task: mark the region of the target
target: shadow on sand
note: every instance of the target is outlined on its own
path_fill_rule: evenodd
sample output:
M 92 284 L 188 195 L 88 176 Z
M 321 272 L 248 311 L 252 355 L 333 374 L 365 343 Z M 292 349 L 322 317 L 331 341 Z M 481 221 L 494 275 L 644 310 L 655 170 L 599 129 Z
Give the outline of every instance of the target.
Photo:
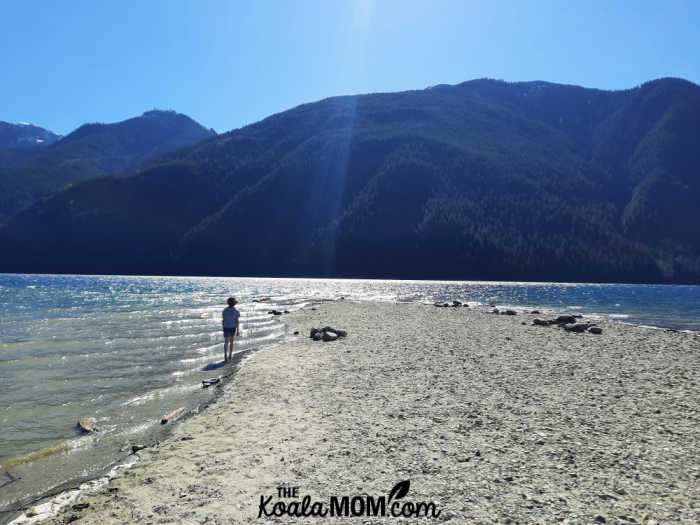
M 227 364 L 223 361 L 218 361 L 220 362 L 210 363 L 208 364 L 202 368 L 202 371 L 206 371 L 215 370 L 223 367 Z

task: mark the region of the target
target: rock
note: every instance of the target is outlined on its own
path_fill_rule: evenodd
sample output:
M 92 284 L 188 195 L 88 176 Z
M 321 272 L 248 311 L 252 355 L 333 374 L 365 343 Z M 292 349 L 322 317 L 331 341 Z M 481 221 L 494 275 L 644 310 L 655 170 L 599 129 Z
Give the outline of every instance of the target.
M 26 518 L 27 517 L 33 517 L 38 515 L 38 511 L 37 511 L 36 507 L 31 507 L 25 511 Z
M 347 332 L 344 330 L 336 329 L 333 329 L 328 331 L 328 332 L 332 332 L 336 334 L 337 336 L 342 338 L 347 336 Z
M 316 334 L 321 334 L 322 332 L 323 331 L 317 328 L 312 328 L 310 332 L 310 338 L 314 339 Z
M 602 516 L 601 515 L 597 515 L 594 520 L 597 523 L 606 523 L 606 519 Z
M 499 312 L 500 311 L 496 308 L 495 307 L 492 311 L 493 314 L 498 314 Z
M 299 331 L 295 331 L 294 330 L 293 335 L 299 335 Z
M 132 445 L 131 450 L 132 452 L 130 453 L 134 454 L 143 449 L 147 448 L 146 445 Z
M 90 503 L 89 503 L 85 502 L 87 503 L 82 503 L 74 504 L 72 507 L 73 510 L 79 510 L 77 511 L 83 510 L 89 507 L 90 505 Z
M 557 324 L 568 324 L 575 323 L 575 317 L 571 315 L 562 315 L 557 317 L 557 318 L 554 322 Z
M 576 324 L 565 324 L 563 328 L 567 331 L 579 333 L 584 332 L 588 329 L 589 325 L 584 323 L 580 323 Z
M 517 312 L 513 310 L 506 310 L 505 313 L 507 315 L 517 315 Z
M 540 311 L 538 310 L 533 310 L 529 313 L 534 314 L 540 314 Z
M 527 323 L 523 321 L 522 323 L 521 321 L 521 325 L 526 325 Z
M 87 418 L 82 418 L 78 421 L 77 426 L 79 430 L 85 433 L 90 433 L 99 431 L 95 424 L 94 420 Z
M 461 306 L 462 304 L 461 302 L 457 300 L 453 300 L 452 302 L 452 306 L 455 307 Z
M 323 336 L 323 332 L 317 331 L 319 332 L 315 332 L 311 337 L 314 341 L 318 341 L 322 340 Z
M 284 313 L 285 314 L 289 314 L 290 312 L 288 310 L 284 310 L 283 314 Z
M 464 307 L 468 307 L 470 306 L 466 303 L 463 303 L 462 306 Z
M 266 313 L 271 314 L 277 316 L 282 315 L 282 312 L 281 312 L 277 310 L 271 310 Z
M 548 326 L 553 323 L 550 321 L 544 320 L 537 318 L 536 317 L 533 321 L 533 325 L 544 326 Z
M 339 337 L 335 332 L 331 331 L 325 331 L 322 336 L 322 340 L 328 342 L 337 340 Z
M 595 334 L 602 334 L 602 328 L 596 326 L 592 326 L 588 328 L 588 332 Z
M 211 379 L 206 379 L 202 381 L 202 388 L 204 389 L 209 388 L 209 387 L 220 383 L 221 378 L 213 378 Z

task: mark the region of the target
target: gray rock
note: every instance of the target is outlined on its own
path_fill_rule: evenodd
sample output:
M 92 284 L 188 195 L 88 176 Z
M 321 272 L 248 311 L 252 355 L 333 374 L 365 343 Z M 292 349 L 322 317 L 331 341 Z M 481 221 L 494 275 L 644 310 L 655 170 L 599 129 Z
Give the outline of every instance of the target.
M 602 334 L 602 328 L 596 326 L 592 326 L 588 328 L 588 330 L 589 332 L 595 334 Z
M 567 331 L 579 333 L 584 332 L 589 328 L 589 325 L 585 323 L 580 323 L 576 324 L 565 324 L 563 328 Z
M 328 342 L 337 340 L 339 337 L 335 332 L 331 331 L 325 331 L 322 336 L 322 340 Z
M 507 315 L 517 315 L 517 312 L 513 310 L 506 310 L 505 313 Z
M 575 317 L 571 315 L 562 315 L 557 317 L 555 321 L 556 324 L 568 324 L 575 323 Z
M 544 320 L 537 318 L 533 320 L 533 325 L 544 326 L 548 326 L 553 323 L 550 321 Z
M 315 341 L 319 341 L 323 339 L 324 333 L 319 331 L 320 332 L 316 332 L 310 337 Z
M 538 310 L 533 310 L 529 313 L 534 314 L 540 314 L 540 311 Z

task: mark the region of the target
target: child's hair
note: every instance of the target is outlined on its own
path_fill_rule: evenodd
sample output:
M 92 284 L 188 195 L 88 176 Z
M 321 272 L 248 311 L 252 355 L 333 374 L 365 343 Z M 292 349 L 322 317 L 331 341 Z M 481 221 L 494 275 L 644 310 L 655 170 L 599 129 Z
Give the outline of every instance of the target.
M 227 303 L 230 307 L 234 307 L 233 306 L 238 303 L 234 297 L 229 297 L 227 301 Z

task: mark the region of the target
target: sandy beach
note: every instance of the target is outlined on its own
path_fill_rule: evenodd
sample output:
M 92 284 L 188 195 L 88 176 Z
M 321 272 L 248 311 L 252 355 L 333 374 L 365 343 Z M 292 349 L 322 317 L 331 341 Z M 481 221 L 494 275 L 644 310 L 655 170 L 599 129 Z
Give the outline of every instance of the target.
M 697 523 L 700 519 L 699 463 L 700 437 L 700 336 L 601 321 L 602 335 L 570 333 L 555 327 L 532 326 L 535 315 L 520 312 L 515 316 L 493 315 L 485 308 L 440 308 L 416 304 L 379 304 L 336 302 L 284 316 L 289 334 L 301 332 L 294 341 L 256 354 L 243 365 L 218 402 L 178 425 L 170 439 L 138 453 L 142 460 L 94 494 L 87 494 L 44 523 L 199 523 L 222 524 L 268 521 L 278 523 L 556 523 Z M 424 518 L 259 516 L 262 502 L 271 497 L 263 509 L 272 512 L 276 502 L 328 502 L 330 497 L 388 497 L 391 490 L 402 481 L 411 481 L 406 495 L 394 494 L 394 502 L 432 503 L 439 516 Z M 347 337 L 331 342 L 311 341 L 309 329 L 328 325 L 348 331 Z M 282 497 L 279 487 L 298 487 L 295 497 Z

